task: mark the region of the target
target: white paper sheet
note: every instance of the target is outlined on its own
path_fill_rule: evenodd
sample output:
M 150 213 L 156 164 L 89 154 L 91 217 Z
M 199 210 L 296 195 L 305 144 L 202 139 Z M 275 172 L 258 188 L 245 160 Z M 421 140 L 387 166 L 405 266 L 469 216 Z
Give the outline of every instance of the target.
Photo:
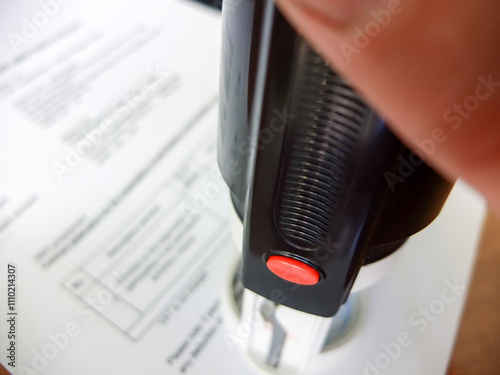
M 189 1 L 99 2 L 70 2 L 42 1 L 2 4 L 2 33 L 0 83 L 0 161 L 1 278 L 7 280 L 8 264 L 15 265 L 15 300 L 8 316 L 7 282 L 1 281 L 1 363 L 15 374 L 205 373 L 203 363 L 211 359 L 209 345 L 221 327 L 218 291 L 222 275 L 216 271 L 235 253 L 226 224 L 227 192 L 215 164 L 220 35 L 220 13 L 205 6 Z M 8 355 L 10 325 L 5 322 L 12 316 L 15 320 L 13 357 Z

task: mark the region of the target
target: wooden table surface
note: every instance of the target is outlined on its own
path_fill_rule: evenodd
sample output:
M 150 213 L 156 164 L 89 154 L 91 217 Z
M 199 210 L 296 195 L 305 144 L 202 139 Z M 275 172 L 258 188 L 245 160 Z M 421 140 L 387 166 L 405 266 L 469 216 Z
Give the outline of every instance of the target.
M 500 375 L 500 245 L 500 220 L 490 213 L 486 219 L 472 280 L 464 313 L 447 375 Z
M 447 375 L 500 375 L 500 245 L 500 220 L 490 213 L 486 219 L 474 271 L 473 279 L 457 339 Z M 9 374 L 0 364 L 0 375 L 5 375 Z

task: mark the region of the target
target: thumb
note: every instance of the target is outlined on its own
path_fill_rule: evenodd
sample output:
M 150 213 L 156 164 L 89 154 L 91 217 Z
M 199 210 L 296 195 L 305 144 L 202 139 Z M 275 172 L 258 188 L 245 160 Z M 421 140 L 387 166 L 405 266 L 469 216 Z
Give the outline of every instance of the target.
M 335 69 L 345 77 L 388 122 L 393 131 L 410 147 L 427 156 L 426 162 L 430 163 L 444 175 L 450 178 L 462 177 L 486 196 L 493 208 L 500 214 L 500 48 L 500 25 L 498 18 L 500 7 L 498 0 L 478 0 L 473 2 L 446 0 L 275 0 L 282 12 L 296 28 Z

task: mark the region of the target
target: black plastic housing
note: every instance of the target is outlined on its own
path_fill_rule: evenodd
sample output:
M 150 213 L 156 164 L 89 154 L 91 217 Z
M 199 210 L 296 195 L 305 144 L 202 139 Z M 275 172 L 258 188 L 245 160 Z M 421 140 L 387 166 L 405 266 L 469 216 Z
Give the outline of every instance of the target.
M 244 232 L 242 267 L 242 280 L 245 287 L 275 302 L 306 312 L 327 317 L 335 314 L 347 297 L 361 266 L 378 260 L 392 253 L 410 236 L 425 227 L 437 216 L 452 186 L 405 147 L 347 83 L 332 70 L 291 27 L 269 1 L 242 0 L 234 4 L 223 6 L 223 42 L 220 93 L 220 117 L 218 147 L 219 167 L 231 191 L 234 205 L 243 220 Z M 266 266 L 267 257 L 276 254 L 298 259 L 318 270 L 321 276 L 318 284 L 306 286 L 290 283 L 273 274 Z

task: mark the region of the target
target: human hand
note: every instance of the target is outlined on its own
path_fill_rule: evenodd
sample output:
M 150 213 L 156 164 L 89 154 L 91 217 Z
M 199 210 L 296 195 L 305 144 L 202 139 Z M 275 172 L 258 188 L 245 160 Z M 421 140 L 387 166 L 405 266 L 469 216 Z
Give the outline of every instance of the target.
M 496 0 L 461 1 L 443 0 L 275 0 L 282 12 L 296 28 L 334 68 L 346 78 L 389 123 L 391 128 L 399 138 L 448 178 L 462 177 L 485 196 L 496 213 L 500 215 L 500 21 L 500 2 Z

